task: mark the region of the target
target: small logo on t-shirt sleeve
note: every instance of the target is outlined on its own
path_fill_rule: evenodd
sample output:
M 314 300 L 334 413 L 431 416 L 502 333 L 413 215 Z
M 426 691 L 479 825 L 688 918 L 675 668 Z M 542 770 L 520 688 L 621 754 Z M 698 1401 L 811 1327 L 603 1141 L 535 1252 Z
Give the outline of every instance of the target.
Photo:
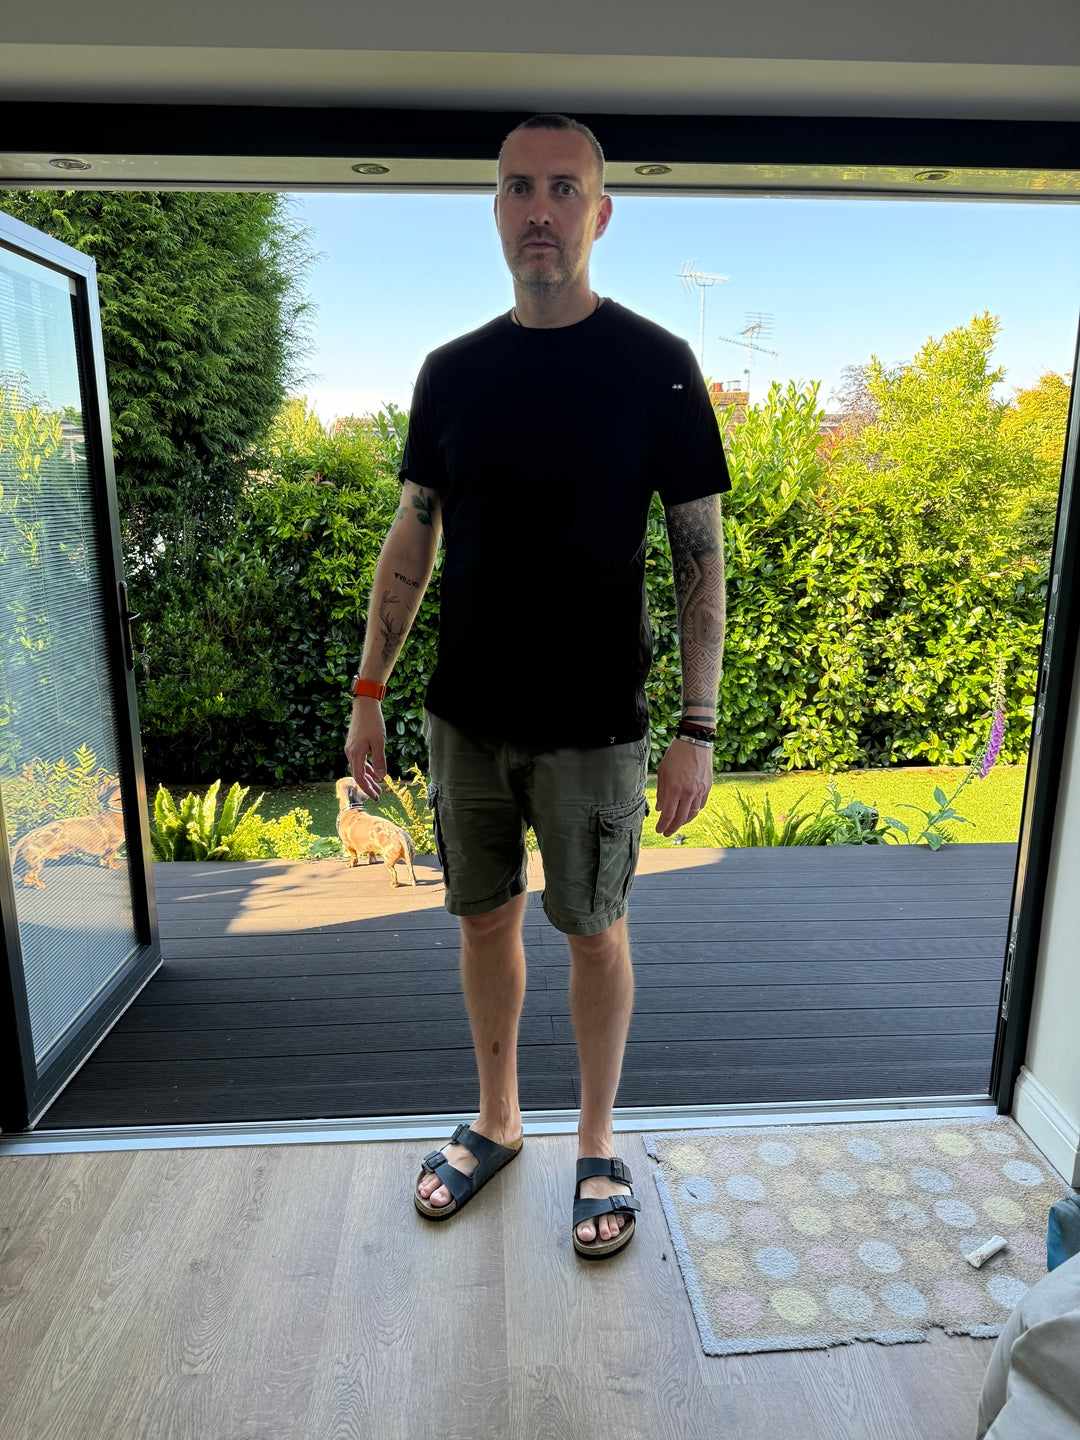
M 682 383 L 673 384 L 671 388 L 674 390 L 682 390 L 684 387 Z

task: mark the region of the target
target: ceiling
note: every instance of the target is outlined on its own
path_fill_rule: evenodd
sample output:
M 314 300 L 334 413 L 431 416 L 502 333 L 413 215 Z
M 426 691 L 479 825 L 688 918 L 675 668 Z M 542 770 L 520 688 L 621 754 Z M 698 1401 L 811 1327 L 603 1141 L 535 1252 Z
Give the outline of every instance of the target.
M 170 6 L 137 0 L 42 0 L 7 9 L 0 46 L 0 92 L 5 100 L 404 107 L 530 110 L 548 108 L 629 114 L 894 116 L 951 119 L 1080 120 L 1080 5 L 1074 0 L 965 0 L 774 0 L 767 5 L 727 0 L 547 0 L 542 12 L 493 0 L 405 0 L 382 6 L 322 0 L 191 0 Z

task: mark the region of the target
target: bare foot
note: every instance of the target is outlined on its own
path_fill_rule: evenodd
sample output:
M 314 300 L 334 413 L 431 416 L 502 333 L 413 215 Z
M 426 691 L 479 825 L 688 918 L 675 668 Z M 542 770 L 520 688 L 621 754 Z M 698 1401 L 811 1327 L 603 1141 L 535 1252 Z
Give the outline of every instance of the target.
M 453 1197 L 434 1172 L 424 1171 L 416 1187 L 416 1194 L 429 1205 L 438 1208 L 451 1203 Z M 522 1136 L 520 1113 L 517 1114 L 516 1127 L 512 1121 L 509 1126 L 492 1124 L 488 1129 L 481 1118 L 469 1127 L 475 1133 L 502 1145 L 514 1145 Z M 448 1142 L 441 1149 L 453 1168 L 468 1176 L 472 1175 L 479 1163 L 476 1157 L 462 1145 Z

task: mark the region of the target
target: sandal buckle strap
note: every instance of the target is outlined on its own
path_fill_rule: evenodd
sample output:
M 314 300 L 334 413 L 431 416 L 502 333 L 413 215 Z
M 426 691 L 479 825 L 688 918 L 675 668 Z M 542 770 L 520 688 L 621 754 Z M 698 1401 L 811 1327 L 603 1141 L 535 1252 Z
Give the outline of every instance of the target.
M 641 1201 L 632 1196 L 615 1195 L 604 1199 L 579 1199 L 574 1202 L 572 1223 L 574 1227 L 585 1221 L 589 1221 L 605 1215 L 622 1213 L 631 1219 L 641 1208 Z
M 611 1178 L 632 1186 L 633 1180 L 629 1168 L 621 1158 L 586 1157 L 578 1160 L 576 1177 L 579 1182 L 584 1179 L 594 1177 Z

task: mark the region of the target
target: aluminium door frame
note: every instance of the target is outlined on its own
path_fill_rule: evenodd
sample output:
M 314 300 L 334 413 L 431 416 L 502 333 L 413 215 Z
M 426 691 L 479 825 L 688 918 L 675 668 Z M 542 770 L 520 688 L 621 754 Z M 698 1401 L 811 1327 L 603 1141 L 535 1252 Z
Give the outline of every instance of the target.
M 1000 1113 L 1010 1112 L 1015 1084 L 1024 1063 L 1032 1010 L 1046 896 L 1057 818 L 1058 802 L 1080 639 L 1080 509 L 1076 485 L 1080 470 L 1080 405 L 1076 399 L 1080 374 L 1080 334 L 1076 345 L 1045 619 L 1037 672 L 1037 693 L 1029 749 L 1013 905 L 995 1043 L 991 1091 Z
M 11 154 L 196 157 L 210 161 L 262 157 L 357 160 L 373 156 L 444 162 L 492 161 L 506 133 L 533 111 L 196 104 L 144 104 L 28 101 L 0 103 L 0 131 Z M 759 184 L 739 184 L 739 193 L 809 193 L 777 173 L 782 167 L 900 167 L 916 173 L 942 165 L 1001 171 L 1055 171 L 1077 175 L 1076 202 L 1080 202 L 1080 123 L 1059 121 L 953 120 L 836 116 L 594 114 L 574 111 L 600 138 L 609 162 L 770 167 Z M 1038 694 L 1031 738 L 1008 944 L 989 1092 L 1001 1112 L 1008 1112 L 1027 1043 L 1080 626 L 1080 502 L 1073 501 L 1080 460 L 1080 421 L 1075 367 L 1051 569 L 1052 577 L 1038 662 Z M 94 189 L 157 188 L 152 179 L 106 180 L 65 173 L 63 184 Z M 204 188 L 304 189 L 294 180 L 260 178 L 232 184 L 208 173 Z M 814 194 L 874 198 L 864 185 L 847 191 L 839 184 Z M 415 190 L 478 188 L 447 182 L 386 187 Z M 310 189 L 364 188 L 358 183 L 311 181 Z M 920 192 L 924 198 L 948 198 L 949 191 L 931 186 Z M 720 184 L 695 184 L 694 193 L 724 193 Z M 909 190 L 895 198 L 920 198 Z
M 124 576 L 109 410 L 103 384 L 105 369 L 94 260 L 0 211 L 0 238 L 6 249 L 47 266 L 75 283 L 74 325 L 84 407 L 83 418 L 101 566 L 100 581 L 104 614 L 112 618 L 104 643 L 106 670 L 117 710 L 118 764 L 132 892 L 132 915 L 138 950 L 107 983 L 38 1069 L 21 966 L 21 950 L 9 843 L 0 806 L 0 1052 L 0 1126 L 5 1131 L 31 1129 L 160 966 L 161 956 L 152 873 L 152 858 L 135 689 L 119 588 Z

